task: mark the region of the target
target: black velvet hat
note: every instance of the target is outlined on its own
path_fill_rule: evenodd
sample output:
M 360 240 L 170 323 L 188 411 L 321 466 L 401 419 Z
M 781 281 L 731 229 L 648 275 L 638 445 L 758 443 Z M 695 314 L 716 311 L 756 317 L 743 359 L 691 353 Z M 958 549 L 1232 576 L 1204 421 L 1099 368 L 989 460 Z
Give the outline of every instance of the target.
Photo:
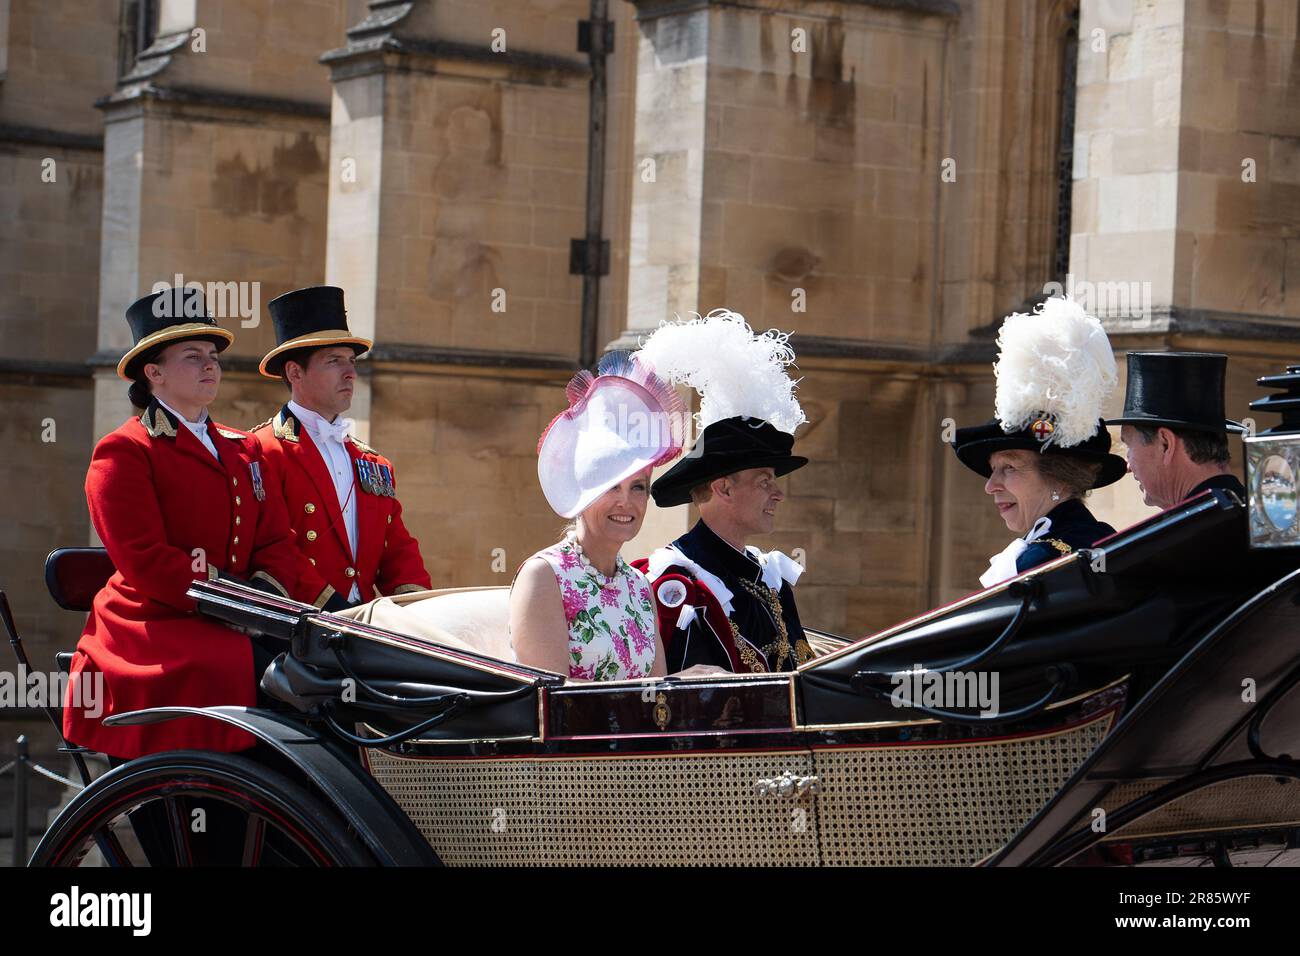
M 1225 419 L 1225 378 L 1227 355 L 1218 353 L 1162 352 L 1129 352 L 1127 358 L 1128 374 L 1124 406 L 1121 415 L 1106 424 L 1161 426 L 1211 432 L 1221 434 L 1243 431 L 1241 424 Z
M 957 429 L 952 445 L 960 461 L 969 468 L 986 478 L 991 476 L 990 456 L 995 452 L 1016 449 L 1039 451 L 1046 455 L 1068 456 L 1085 463 L 1099 463 L 1102 467 L 1092 489 L 1101 488 L 1119 481 L 1127 471 L 1125 459 L 1110 453 L 1111 439 L 1104 423 L 1099 420 L 1097 433 L 1092 437 L 1072 447 L 1062 448 L 1053 443 L 1044 446 L 1044 442 L 1052 433 L 1053 425 L 1047 418 L 1026 428 L 1006 434 L 997 418 L 981 425 Z
M 689 503 L 691 489 L 702 483 L 745 469 L 771 467 L 778 478 L 807 464 L 808 458 L 791 454 L 794 437 L 759 418 L 733 417 L 714 422 L 705 428 L 691 451 L 652 484 L 651 494 L 658 507 L 670 507 Z
M 285 362 L 295 350 L 338 345 L 350 345 L 359 356 L 373 346 L 373 341 L 352 334 L 348 329 L 344 304 L 344 291 L 339 287 L 317 286 L 292 291 L 272 299 L 268 304 L 278 343 L 261 361 L 259 369 L 266 377 L 279 378 Z
M 117 373 L 123 380 L 134 381 L 147 354 L 157 346 L 184 340 L 199 339 L 213 342 L 220 353 L 234 340 L 233 333 L 219 326 L 209 314 L 200 288 L 182 286 L 151 293 L 137 300 L 127 308 L 125 316 L 132 333 L 134 345 L 122 358 L 117 367 Z

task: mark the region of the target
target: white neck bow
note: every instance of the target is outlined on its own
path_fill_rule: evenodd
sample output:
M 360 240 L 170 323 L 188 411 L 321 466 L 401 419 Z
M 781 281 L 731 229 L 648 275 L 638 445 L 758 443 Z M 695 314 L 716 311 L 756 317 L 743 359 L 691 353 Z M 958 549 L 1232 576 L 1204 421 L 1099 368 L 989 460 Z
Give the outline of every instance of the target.
M 1014 540 L 1000 553 L 990 558 L 990 567 L 979 578 L 982 587 L 987 588 L 1017 575 L 1016 562 L 1020 555 L 1027 549 L 1029 545 L 1049 532 L 1051 527 L 1051 519 L 1041 516 L 1025 536 Z
M 327 422 L 321 419 L 317 425 L 320 436 L 326 440 L 331 440 L 343 444 L 352 433 L 355 423 L 353 419 L 339 417 L 334 423 Z

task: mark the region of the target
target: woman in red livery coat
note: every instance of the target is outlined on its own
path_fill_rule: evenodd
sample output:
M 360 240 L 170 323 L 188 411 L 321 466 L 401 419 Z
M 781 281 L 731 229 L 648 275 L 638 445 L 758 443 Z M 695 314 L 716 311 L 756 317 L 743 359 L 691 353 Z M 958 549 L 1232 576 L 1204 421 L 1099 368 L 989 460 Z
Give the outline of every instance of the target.
M 121 760 L 172 749 L 244 750 L 255 743 L 248 734 L 209 720 L 185 719 L 145 726 L 104 727 L 104 716 L 162 705 L 255 705 L 256 693 L 255 653 L 249 638 L 217 622 L 201 618 L 185 592 L 193 581 L 232 576 L 287 596 L 299 587 L 298 557 L 282 501 L 264 493 L 262 450 L 252 435 L 212 423 L 205 408 L 215 398 L 221 375 L 218 355 L 234 338 L 209 317 L 197 288 L 151 293 L 126 311 L 135 344 L 118 365 L 119 376 L 132 382 L 130 399 L 142 412 L 102 439 L 95 448 L 85 484 L 91 520 L 117 570 L 96 597 L 71 667 L 70 691 L 84 673 L 92 688 L 95 671 L 103 674 L 103 711 L 95 718 L 66 700 L 63 727 L 67 740 Z M 259 663 L 264 667 L 270 656 L 259 648 Z

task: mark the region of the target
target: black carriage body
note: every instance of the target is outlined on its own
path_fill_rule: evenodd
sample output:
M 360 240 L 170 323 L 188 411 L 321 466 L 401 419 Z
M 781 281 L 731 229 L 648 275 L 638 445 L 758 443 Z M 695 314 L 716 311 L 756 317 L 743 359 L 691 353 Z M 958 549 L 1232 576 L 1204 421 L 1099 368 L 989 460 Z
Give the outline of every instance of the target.
M 1300 645 L 1293 649 L 1296 552 L 1249 550 L 1244 502 L 1217 490 L 1116 535 L 1091 552 L 1068 555 L 1013 580 L 816 658 L 792 674 L 574 684 L 553 674 L 334 616 L 219 582 L 194 586 L 202 612 L 285 639 L 287 654 L 268 673 L 263 686 L 298 709 L 306 727 L 390 741 L 362 748 L 365 767 L 445 862 L 462 864 L 751 863 L 913 865 L 995 863 L 1139 862 L 1210 831 L 1220 839 L 1292 833 L 1284 796 L 1270 793 L 1259 813 L 1211 807 L 1184 827 L 1176 807 L 1128 818 L 1125 807 L 1202 774 L 1259 782 L 1280 754 L 1300 751 L 1300 700 L 1287 676 L 1300 666 Z M 899 687 L 917 665 L 929 674 L 998 675 L 998 710 L 928 706 L 924 698 L 899 702 Z M 1088 827 L 1090 809 L 1105 804 L 1118 824 L 1100 835 Z M 1243 677 L 1256 680 L 1258 707 L 1241 706 Z M 1251 732 L 1249 718 L 1267 701 L 1273 713 Z M 1192 692 L 1216 702 L 1203 708 L 1187 703 Z

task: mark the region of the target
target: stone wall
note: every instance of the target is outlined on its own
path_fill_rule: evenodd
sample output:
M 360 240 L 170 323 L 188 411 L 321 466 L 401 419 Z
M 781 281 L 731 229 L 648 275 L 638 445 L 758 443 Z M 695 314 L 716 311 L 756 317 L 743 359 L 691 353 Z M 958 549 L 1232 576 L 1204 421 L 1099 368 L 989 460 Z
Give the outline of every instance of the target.
M 1297 12 L 1284 4 L 1215 3 L 1208 0 L 1187 0 L 1185 16 L 1181 106 L 1178 135 L 1178 259 L 1175 269 L 1175 303 L 1202 312 L 1224 313 L 1294 325 L 1300 313 L 1300 133 L 1300 57 L 1297 53 Z M 1292 349 L 1289 362 L 1300 353 Z
M 372 442 L 394 460 L 405 524 L 420 541 L 423 557 L 435 587 L 509 585 L 518 566 L 532 553 L 558 540 L 565 522 L 547 507 L 537 480 L 536 438 L 564 404 L 562 387 L 567 376 L 549 381 L 535 374 L 508 378 L 470 374 L 451 369 L 396 365 L 376 369 L 373 382 Z

